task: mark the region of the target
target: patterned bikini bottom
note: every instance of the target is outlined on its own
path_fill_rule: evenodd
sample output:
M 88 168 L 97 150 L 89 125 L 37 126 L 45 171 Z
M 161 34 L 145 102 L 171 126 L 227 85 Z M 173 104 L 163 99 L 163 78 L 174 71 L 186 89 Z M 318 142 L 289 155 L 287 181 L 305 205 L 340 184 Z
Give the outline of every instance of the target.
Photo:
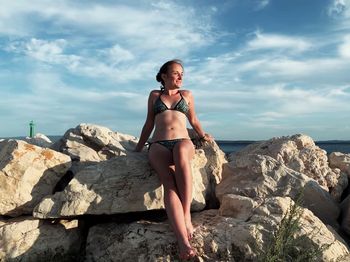
M 151 145 L 155 143 L 157 143 L 165 147 L 172 152 L 174 147 L 178 142 L 186 140 L 190 140 L 186 138 L 180 138 L 178 139 L 162 140 L 157 141 L 153 142 L 149 142 L 149 145 L 148 150 L 150 150 Z

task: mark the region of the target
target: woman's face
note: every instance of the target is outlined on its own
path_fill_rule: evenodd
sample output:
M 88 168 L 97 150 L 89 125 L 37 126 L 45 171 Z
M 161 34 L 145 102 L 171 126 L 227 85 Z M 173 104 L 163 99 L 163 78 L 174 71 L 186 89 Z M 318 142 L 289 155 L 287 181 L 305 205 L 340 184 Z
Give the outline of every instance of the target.
M 169 66 L 168 69 L 167 73 L 162 75 L 166 87 L 171 88 L 180 88 L 182 85 L 183 73 L 183 69 L 181 65 L 179 64 L 174 63 Z

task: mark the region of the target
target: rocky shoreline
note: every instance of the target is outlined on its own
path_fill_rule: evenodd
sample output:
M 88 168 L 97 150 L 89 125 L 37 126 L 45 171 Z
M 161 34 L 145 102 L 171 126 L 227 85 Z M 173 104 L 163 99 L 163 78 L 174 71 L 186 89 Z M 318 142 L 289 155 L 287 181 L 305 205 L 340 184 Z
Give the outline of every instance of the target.
M 68 130 L 59 141 L 52 143 L 42 135 L 30 140 L 0 140 L 0 261 L 174 261 L 178 259 L 175 238 L 167 222 L 163 202 L 163 190 L 155 173 L 148 164 L 146 148 L 141 154 L 132 151 L 137 141 L 136 137 L 112 131 L 105 127 L 89 124 L 82 124 Z M 226 157 L 215 143 L 207 143 L 202 149 L 198 149 L 192 162 L 193 186 L 193 200 L 191 208 L 196 231 L 192 243 L 198 254 L 197 261 L 258 261 L 259 249 L 267 249 L 269 236 L 276 228 L 303 187 L 303 213 L 300 219 L 301 233 L 306 235 L 305 248 L 310 245 L 318 246 L 329 245 L 318 257 L 318 261 L 350 261 L 349 239 L 350 235 L 350 198 L 348 182 L 350 175 L 350 154 L 334 152 L 327 156 L 326 152 L 315 145 L 314 141 L 306 135 L 279 137 L 252 144 Z M 316 229 L 319 234 L 312 234 Z

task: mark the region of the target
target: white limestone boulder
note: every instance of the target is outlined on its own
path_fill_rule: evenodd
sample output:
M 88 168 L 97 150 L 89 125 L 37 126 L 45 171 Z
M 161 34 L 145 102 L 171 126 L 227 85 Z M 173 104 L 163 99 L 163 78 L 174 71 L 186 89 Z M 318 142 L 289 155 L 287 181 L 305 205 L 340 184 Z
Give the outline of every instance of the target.
M 341 211 L 340 205 L 332 198 L 328 192 L 321 187 L 319 185 L 316 181 L 312 180 L 307 182 L 304 188 L 303 193 L 303 205 L 313 212 L 324 224 L 329 225 L 336 229 L 339 229 L 338 219 Z
M 47 148 L 42 148 L 25 142 L 20 140 L 3 140 L 0 145 L 0 215 L 12 216 L 14 217 L 23 214 L 31 214 L 35 206 L 46 196 L 52 194 L 54 188 L 59 180 L 65 175 L 66 171 L 70 168 L 71 164 L 70 158 L 66 155 Z
M 4 221 L 0 221 L 0 261 L 10 261 L 14 262 L 18 261 L 48 261 L 52 262 L 71 261 L 78 261 L 82 240 L 81 231 L 78 227 L 78 220 L 68 221 L 59 221 L 54 223 L 49 221 L 45 221 L 28 217 L 20 217 Z
M 307 252 L 313 247 L 319 247 L 322 251 L 320 257 L 313 257 L 318 261 L 347 261 L 350 256 L 350 252 L 349 248 L 345 242 L 336 232 L 332 227 L 326 225 L 312 212 L 309 209 L 301 208 L 301 214 L 299 222 L 300 230 L 294 235 L 298 237 L 304 236 L 303 240 L 299 248 Z M 258 225 L 261 236 L 257 235 L 257 239 L 262 239 L 262 244 L 261 246 L 265 251 L 269 242 L 266 232 L 275 231 L 280 224 L 282 217 L 291 209 L 291 205 L 295 203 L 288 197 L 273 197 L 267 199 L 264 204 L 257 208 L 254 213 L 249 222 Z
M 192 246 L 196 249 L 199 261 L 256 261 L 261 254 L 258 249 L 266 249 L 271 244 L 269 241 L 291 203 L 290 198 L 266 198 L 264 203 L 254 209 L 249 217 L 243 217 L 239 218 L 219 215 L 218 210 L 208 210 L 193 214 L 193 223 L 196 228 L 194 237 L 191 241 Z M 87 239 L 86 252 L 86 261 L 176 261 L 178 257 L 177 245 L 174 234 L 167 222 L 158 222 L 141 221 L 129 224 L 117 224 L 113 223 L 97 225 L 91 228 Z M 300 248 L 309 248 L 313 245 L 319 246 L 330 244 L 329 248 L 325 250 L 317 257 L 317 261 L 330 261 L 350 255 L 349 251 L 343 241 L 333 230 L 329 230 L 322 222 L 309 211 L 305 209 L 300 220 L 301 228 L 300 234 L 307 234 L 305 241 Z M 237 199 L 231 198 L 234 202 L 231 206 L 235 205 Z M 315 230 L 319 233 L 314 235 Z M 231 213 L 227 210 L 226 214 Z
M 223 168 L 222 180 L 216 188 L 216 196 L 221 201 L 224 195 L 229 194 L 239 195 L 249 197 L 257 201 L 264 199 L 269 196 L 289 196 L 294 198 L 305 184 L 312 179 L 305 175 L 289 168 L 275 159 L 266 155 L 248 154 L 246 155 L 240 155 L 234 158 L 233 161 L 226 163 Z
M 222 216 L 226 216 L 239 219 L 245 221 L 251 217 L 254 211 L 261 203 L 255 201 L 251 198 L 243 196 L 231 194 L 226 194 L 222 197 L 221 202 L 221 204 L 219 210 L 219 214 Z
M 338 181 L 340 178 L 340 173 L 330 168 L 328 163 L 327 152 L 315 145 L 315 144 L 311 137 L 299 134 L 297 135 L 280 137 L 276 137 L 269 140 L 255 143 L 248 146 L 238 152 L 234 153 L 229 156 L 229 161 L 242 156 L 246 156 L 250 154 L 266 155 L 271 157 L 284 164 L 284 165 L 317 181 L 323 188 L 331 193 L 335 200 L 339 201 L 341 194 L 348 184 L 343 182 L 338 185 Z
M 67 130 L 63 137 L 55 143 L 51 148 L 69 155 L 74 161 L 87 162 L 98 162 L 106 160 L 112 157 L 125 155 L 129 152 L 132 152 L 135 147 L 138 140 L 136 137 L 118 132 L 114 132 L 106 127 L 92 124 L 87 124 L 81 123 L 77 127 Z
M 329 224 L 336 228 L 339 227 L 337 220 L 340 213 L 340 205 L 331 197 L 329 193 L 314 180 L 305 175 L 287 167 L 282 163 L 271 157 L 266 155 L 250 154 L 246 155 L 239 154 L 231 162 L 224 164 L 222 181 L 216 186 L 216 194 L 222 206 L 225 196 L 232 194 L 251 198 L 258 203 L 267 197 L 274 196 L 284 197 L 288 196 L 293 199 L 304 189 L 304 206 L 314 212 L 324 223 Z
M 70 156 L 72 160 L 72 166 L 70 170 L 74 175 L 81 170 L 100 161 L 104 161 L 117 156 L 122 156 L 126 155 L 134 149 L 138 140 L 136 137 L 118 132 L 114 132 L 106 127 L 93 124 L 89 124 L 81 123 L 77 127 L 67 130 L 63 137 L 51 146 L 52 149 L 61 152 Z
M 350 178 L 350 154 L 346 154 L 339 152 L 331 152 L 333 153 L 329 154 L 329 163 L 330 167 L 335 168 L 339 168 L 342 172 L 346 173 Z
M 117 157 L 89 166 L 77 173 L 64 190 L 56 193 L 43 199 L 39 205 L 34 209 L 33 216 L 40 218 L 47 218 L 68 217 L 87 214 L 113 214 L 144 211 L 164 208 L 163 197 L 163 189 L 156 174 L 150 166 L 146 152 L 136 153 L 130 153 L 126 155 Z M 220 182 L 222 166 L 226 161 L 223 152 L 214 144 L 209 144 L 203 149 L 197 150 L 194 158 L 191 163 L 193 184 L 193 193 L 192 210 L 202 210 L 204 207 L 212 202 L 215 195 L 215 185 Z

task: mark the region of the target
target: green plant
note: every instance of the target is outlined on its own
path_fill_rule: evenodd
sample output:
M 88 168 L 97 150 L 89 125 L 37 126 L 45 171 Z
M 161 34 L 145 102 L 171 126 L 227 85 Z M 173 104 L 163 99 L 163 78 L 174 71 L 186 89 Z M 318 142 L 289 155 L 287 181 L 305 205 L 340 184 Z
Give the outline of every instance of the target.
M 307 234 L 300 235 L 301 229 L 300 220 L 303 214 L 303 209 L 301 206 L 303 194 L 301 190 L 297 196 L 295 202 L 291 204 L 288 210 L 284 215 L 276 231 L 272 233 L 268 246 L 266 251 L 260 251 L 259 257 L 259 261 L 264 262 L 278 262 L 297 261 L 304 262 L 319 261 L 319 259 L 322 255 L 323 251 L 328 248 L 331 244 L 319 246 L 310 241 L 320 230 L 314 230 Z

